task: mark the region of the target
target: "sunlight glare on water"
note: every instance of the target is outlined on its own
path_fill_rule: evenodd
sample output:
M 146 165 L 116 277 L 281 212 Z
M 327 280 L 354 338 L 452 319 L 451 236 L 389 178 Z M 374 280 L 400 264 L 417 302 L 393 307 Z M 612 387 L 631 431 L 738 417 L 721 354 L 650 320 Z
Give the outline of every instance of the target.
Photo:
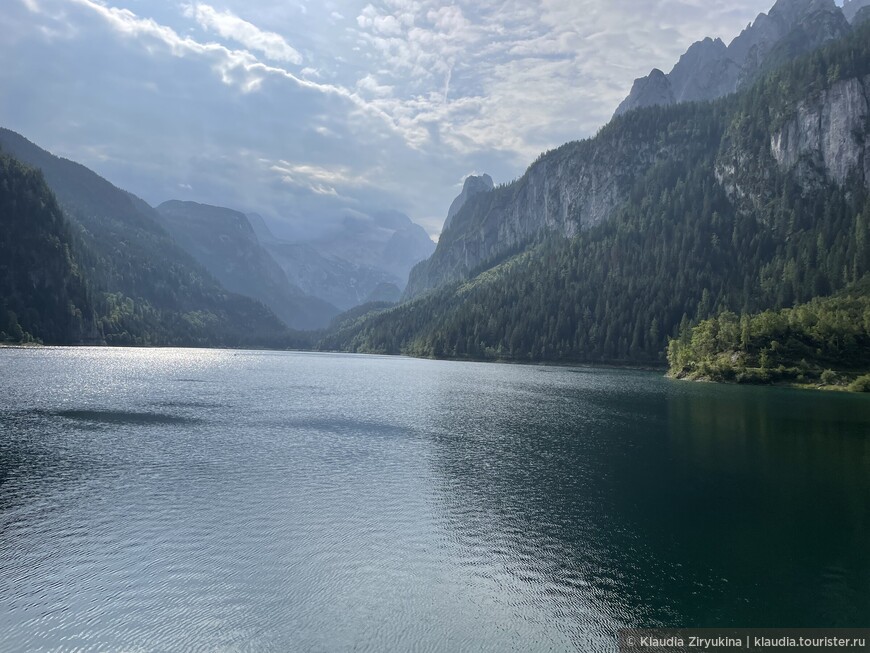
M 0 351 L 0 650 L 425 651 L 612 651 L 614 630 L 624 625 L 745 626 L 781 625 L 854 626 L 870 611 L 870 536 L 868 528 L 870 406 L 865 398 L 767 389 L 703 386 L 669 382 L 656 373 L 456 363 L 369 356 L 171 349 L 42 348 Z

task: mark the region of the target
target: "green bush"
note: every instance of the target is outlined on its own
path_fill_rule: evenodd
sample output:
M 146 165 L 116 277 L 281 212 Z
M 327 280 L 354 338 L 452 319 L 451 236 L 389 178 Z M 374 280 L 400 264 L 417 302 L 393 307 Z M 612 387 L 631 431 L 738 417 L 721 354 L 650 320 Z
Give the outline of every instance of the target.
M 870 392 L 870 374 L 859 377 L 848 386 L 848 390 L 852 392 Z

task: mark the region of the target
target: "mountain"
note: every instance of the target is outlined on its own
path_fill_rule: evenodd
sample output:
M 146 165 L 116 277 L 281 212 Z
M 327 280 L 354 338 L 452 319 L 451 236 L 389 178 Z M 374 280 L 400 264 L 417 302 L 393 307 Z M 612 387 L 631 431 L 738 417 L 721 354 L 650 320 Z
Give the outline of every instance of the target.
M 342 310 L 346 310 L 365 302 L 367 297 L 381 284 L 399 284 L 398 278 L 385 271 L 352 263 L 341 258 L 323 255 L 310 244 L 278 241 L 264 244 L 265 248 L 279 265 L 288 278 L 308 295 L 316 297 Z
M 853 26 L 858 26 L 858 25 L 870 20 L 870 5 L 861 8 L 857 11 L 854 17 L 850 21 Z
M 371 215 L 351 212 L 345 215 L 340 228 L 314 241 L 306 242 L 290 242 L 274 237 L 263 219 L 254 220 L 252 224 L 263 246 L 280 266 L 289 279 L 305 293 L 318 298 L 344 311 L 368 301 L 377 288 L 387 285 L 402 289 L 406 286 L 409 272 L 415 264 L 431 255 L 436 246 L 423 229 L 404 214 L 396 211 L 381 211 Z
M 52 343 L 67 344 L 96 339 L 94 311 L 85 281 L 73 256 L 75 246 L 70 228 L 40 172 L 4 155 L 0 155 L 0 341 L 29 342 L 37 339 Z
M 781 67 L 740 92 L 712 102 L 649 107 L 617 117 L 592 139 L 567 145 L 542 155 L 519 180 L 468 200 L 443 235 L 430 261 L 412 271 L 408 302 L 343 322 L 319 343 L 322 349 L 484 359 L 596 361 L 662 364 L 667 339 L 725 310 L 746 313 L 782 308 L 831 294 L 870 274 L 870 23 L 863 22 L 841 39 Z
M 279 240 L 271 231 L 263 217 L 257 213 L 251 213 L 246 216 L 254 232 L 259 243 L 264 245 L 276 242 Z
M 382 303 L 394 304 L 401 300 L 402 291 L 398 287 L 393 284 L 384 283 L 378 285 L 366 298 L 363 304 Z
M 412 298 L 443 284 L 469 278 L 475 272 L 525 248 L 543 233 L 559 234 L 570 238 L 608 218 L 619 204 L 627 199 L 639 176 L 656 161 L 679 159 L 699 136 L 687 130 L 664 131 L 656 140 L 648 138 L 647 126 L 640 121 L 618 120 L 602 129 L 597 138 L 567 144 L 539 157 L 519 180 L 470 198 L 456 214 L 449 229 L 443 232 L 433 255 L 412 270 L 404 297 Z
M 855 24 L 855 20 L 863 8 L 870 7 L 870 0 L 845 0 L 842 9 L 844 15 L 850 23 Z
M 713 100 L 724 96 L 752 83 L 764 73 L 786 63 L 795 57 L 812 51 L 831 41 L 841 38 L 849 32 L 849 19 L 867 0 L 856 0 L 842 10 L 831 0 L 779 0 L 767 14 L 762 13 L 726 47 L 721 40 L 707 38 L 692 45 L 667 75 L 656 69 L 647 77 L 636 80 L 628 96 L 616 110 L 615 117 L 642 107 L 674 104 L 680 102 Z
M 330 235 L 308 243 L 324 257 L 338 259 L 363 268 L 383 271 L 392 277 L 391 281 L 402 287 L 406 284 L 409 271 L 414 264 L 428 257 L 435 250 L 435 245 L 423 228 L 412 222 L 408 216 L 397 211 L 383 211 L 370 214 L 347 212 L 340 227 Z
M 291 284 L 283 270 L 260 243 L 250 222 L 244 214 L 227 208 L 173 200 L 156 207 L 163 225 L 179 245 L 201 264 L 229 291 L 258 300 L 268 307 L 286 324 L 294 329 L 305 330 L 325 327 L 339 313 L 338 309 L 319 299 L 305 295 L 301 289 Z
M 448 229 L 454 217 L 470 198 L 481 193 L 491 191 L 494 187 L 492 178 L 487 174 L 479 176 L 470 175 L 465 179 L 461 193 L 454 199 L 449 208 L 447 217 L 444 223 L 442 231 Z
M 517 182 L 467 201 L 454 217 L 450 229 L 444 232 L 432 257 L 412 270 L 404 297 L 412 298 L 443 284 L 468 278 L 471 273 L 524 248 L 542 233 L 557 233 L 569 237 L 606 219 L 627 197 L 639 175 L 654 162 L 681 156 L 681 151 L 694 136 L 683 131 L 663 134 L 661 142 L 654 142 L 639 135 L 637 122 L 616 120 L 603 129 L 597 138 L 565 145 L 540 157 Z M 778 26 L 797 24 L 821 13 L 828 14 L 831 6 L 842 21 L 839 8 L 825 0 L 779 0 L 768 16 L 763 14 L 728 47 L 756 52 L 758 36 Z M 687 97 L 698 88 L 689 72 L 698 68 L 705 54 L 721 53 L 724 45 L 708 39 L 693 46 L 672 71 L 678 92 Z M 667 80 L 660 71 L 653 71 L 651 79 Z M 841 134 L 845 150 L 849 150 L 850 136 Z M 818 134 L 805 119 L 804 126 Z M 657 103 L 653 106 L 670 106 L 674 103 Z M 854 123 L 856 129 L 860 126 L 860 117 Z M 669 93 L 674 89 L 668 81 Z M 853 147 L 851 156 L 858 156 Z M 820 23 L 823 33 L 827 28 Z
M 278 346 L 294 341 L 285 326 L 263 304 L 228 292 L 199 264 L 176 244 L 160 223 L 160 216 L 142 200 L 116 187 L 82 165 L 52 155 L 14 132 L 0 128 L 0 147 L 5 153 L 30 166 L 40 169 L 69 225 L 75 247 L 72 254 L 81 275 L 90 289 L 100 336 L 110 344 L 213 346 Z M 30 273 L 40 274 L 38 266 Z

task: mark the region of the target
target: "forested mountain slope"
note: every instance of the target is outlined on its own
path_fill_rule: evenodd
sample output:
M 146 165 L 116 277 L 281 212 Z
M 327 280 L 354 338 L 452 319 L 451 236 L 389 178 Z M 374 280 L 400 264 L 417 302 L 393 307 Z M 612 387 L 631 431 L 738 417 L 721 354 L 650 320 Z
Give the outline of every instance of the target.
M 285 326 L 261 303 L 227 292 L 194 260 L 179 247 L 159 224 L 156 213 L 142 200 L 116 187 L 83 166 L 54 156 L 9 130 L 0 129 L 0 146 L 9 156 L 41 170 L 68 222 L 74 244 L 72 256 L 81 277 L 90 289 L 98 333 L 108 344 L 149 344 L 206 346 L 275 345 L 292 340 Z M 34 260 L 30 273 L 40 275 L 42 267 L 56 264 L 49 260 Z M 33 334 L 49 342 L 65 341 L 70 338 L 57 339 Z M 12 212 L 7 219 L 22 220 L 24 216 Z
M 322 348 L 438 356 L 543 360 L 663 362 L 667 336 L 725 309 L 741 312 L 783 307 L 837 291 L 870 271 L 870 224 L 868 156 L 870 149 L 870 25 L 864 24 L 840 41 L 766 76 L 746 92 L 710 103 L 693 103 L 637 110 L 614 120 L 593 139 L 568 145 L 542 157 L 520 181 L 473 198 L 456 216 L 424 272 L 429 282 L 416 284 L 417 292 L 448 282 L 410 302 L 347 324 L 321 341 Z M 591 220 L 590 204 L 577 201 L 576 189 L 585 186 L 601 190 L 588 196 L 612 205 L 610 213 Z M 523 238 L 538 238 L 537 244 L 510 258 L 512 247 L 525 248 Z M 483 244 L 487 250 L 477 258 L 461 255 Z
M 0 154 L 0 341 L 29 342 L 38 339 L 59 343 L 80 342 L 94 338 L 94 312 L 85 282 L 72 255 L 73 239 L 62 213 L 39 171 L 32 169 L 5 155 Z

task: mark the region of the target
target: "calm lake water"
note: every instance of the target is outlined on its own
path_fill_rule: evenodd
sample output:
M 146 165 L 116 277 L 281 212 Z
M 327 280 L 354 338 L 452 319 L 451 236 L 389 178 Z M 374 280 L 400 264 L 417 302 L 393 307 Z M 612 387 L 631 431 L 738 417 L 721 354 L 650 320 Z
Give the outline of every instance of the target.
M 614 630 L 624 625 L 870 627 L 870 397 L 670 382 L 657 373 L 443 362 L 381 357 L 233 351 L 55 348 L 0 351 L 0 651 L 612 651 Z

